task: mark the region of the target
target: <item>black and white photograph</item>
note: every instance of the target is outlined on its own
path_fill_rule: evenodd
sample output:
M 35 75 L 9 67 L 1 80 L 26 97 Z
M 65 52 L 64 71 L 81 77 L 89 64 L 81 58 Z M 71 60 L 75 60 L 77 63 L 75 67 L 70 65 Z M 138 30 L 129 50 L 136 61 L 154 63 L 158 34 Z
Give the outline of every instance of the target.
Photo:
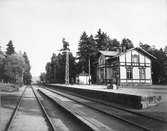
M 0 131 L 167 131 L 167 0 L 0 0 Z

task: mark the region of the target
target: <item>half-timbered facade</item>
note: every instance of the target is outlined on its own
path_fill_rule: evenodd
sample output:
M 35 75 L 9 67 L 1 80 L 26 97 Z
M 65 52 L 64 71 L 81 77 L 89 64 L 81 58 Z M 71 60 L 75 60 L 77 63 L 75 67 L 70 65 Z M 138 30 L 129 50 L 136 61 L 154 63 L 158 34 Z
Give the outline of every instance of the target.
M 151 69 L 151 58 L 156 58 L 144 50 L 140 48 L 133 48 L 126 51 L 127 52 L 109 51 L 100 51 L 100 56 L 98 61 L 97 72 L 97 80 L 99 84 L 106 84 L 109 82 L 111 82 L 121 86 L 124 85 L 150 85 L 152 84 Z

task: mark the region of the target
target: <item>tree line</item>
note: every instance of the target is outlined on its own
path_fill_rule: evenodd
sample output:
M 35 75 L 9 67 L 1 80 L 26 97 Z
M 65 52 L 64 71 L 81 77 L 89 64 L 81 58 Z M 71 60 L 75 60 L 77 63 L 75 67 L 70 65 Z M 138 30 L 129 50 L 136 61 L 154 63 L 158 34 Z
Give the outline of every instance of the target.
M 120 41 L 119 42 L 116 38 L 112 38 L 107 35 L 107 33 L 103 32 L 100 28 L 95 35 L 89 35 L 85 32 L 82 33 L 80 39 L 78 43 L 78 50 L 77 55 L 75 58 L 70 52 L 69 62 L 70 60 L 69 66 L 70 82 L 72 83 L 74 82 L 77 75 L 83 71 L 85 71 L 87 74 L 89 69 L 88 65 L 90 59 L 91 62 L 90 71 L 92 83 L 96 83 L 96 75 L 97 69 L 96 69 L 98 61 L 99 54 L 99 50 L 108 51 L 112 51 L 121 50 L 124 48 L 127 50 L 134 47 L 133 43 L 129 38 L 125 38 Z M 139 46 L 153 55 L 158 58 L 156 60 L 152 60 L 152 75 L 153 83 L 156 84 L 167 84 L 167 46 L 163 49 L 156 49 L 156 48 L 144 43 L 140 42 Z M 56 55 L 54 52 L 51 58 L 51 61 L 47 63 L 45 68 L 46 72 L 41 73 L 40 78 L 41 82 L 54 83 L 64 83 L 65 77 L 65 52 L 63 52 Z M 64 50 L 64 43 L 63 41 L 63 46 L 62 50 Z M 67 41 L 68 45 L 70 44 Z
M 6 46 L 6 51 L 2 51 L 0 48 L 0 81 L 6 83 L 12 83 L 21 85 L 24 84 L 31 84 L 31 81 L 32 77 L 30 72 L 31 68 L 29 60 L 26 52 L 25 52 L 22 54 L 21 52 L 17 53 L 13 44 L 12 40 L 10 40 Z

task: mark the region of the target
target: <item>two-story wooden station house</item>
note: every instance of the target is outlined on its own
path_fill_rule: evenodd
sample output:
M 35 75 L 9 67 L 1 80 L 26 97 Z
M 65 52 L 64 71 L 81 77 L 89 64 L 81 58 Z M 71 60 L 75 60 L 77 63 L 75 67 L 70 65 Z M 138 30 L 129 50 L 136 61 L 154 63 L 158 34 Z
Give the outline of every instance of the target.
M 109 82 L 115 83 L 115 84 L 119 86 L 132 85 L 150 85 L 152 84 L 152 80 L 151 73 L 152 75 L 151 66 L 151 58 L 156 59 L 155 57 L 141 48 L 133 48 L 123 52 L 119 51 L 98 51 L 100 52 L 100 56 L 98 61 L 97 70 L 97 82 L 100 84 L 106 84 Z

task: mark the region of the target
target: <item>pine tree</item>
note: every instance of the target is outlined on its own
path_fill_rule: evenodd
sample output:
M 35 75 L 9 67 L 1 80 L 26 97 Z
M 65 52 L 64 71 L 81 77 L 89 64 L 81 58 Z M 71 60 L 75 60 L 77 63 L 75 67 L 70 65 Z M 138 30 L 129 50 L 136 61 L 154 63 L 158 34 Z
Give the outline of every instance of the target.
M 150 46 L 151 45 L 145 44 L 144 44 L 140 42 L 139 44 L 141 48 L 142 48 L 157 58 L 158 59 L 152 59 L 152 76 L 153 84 L 167 84 L 167 56 L 165 54 L 165 49 L 163 52 L 163 49 L 159 49 L 159 50 Z
M 31 84 L 31 82 L 32 76 L 30 72 L 31 68 L 29 60 L 26 52 L 25 51 L 23 55 L 25 62 L 25 67 L 23 75 L 23 80 L 24 84 Z
M 107 34 L 101 31 L 101 30 L 100 28 L 95 36 L 97 44 L 97 49 L 100 50 L 106 50 L 107 44 L 109 43 L 110 39 L 107 35 Z
M 5 60 L 5 56 L 2 50 L 1 49 L 1 45 L 0 47 L 0 81 L 3 81 L 4 77 L 4 68 Z
M 47 83 L 51 83 L 51 71 L 52 71 L 51 67 L 51 63 L 49 62 L 48 61 L 45 67 L 46 73 L 46 81 Z
M 56 74 L 57 68 L 56 70 L 57 57 L 55 53 L 54 52 L 51 58 L 51 71 L 52 69 L 51 76 L 51 82 L 54 83 L 56 82 Z
M 96 66 L 94 64 L 97 60 L 97 55 L 98 53 L 96 45 L 96 41 L 94 39 L 93 35 L 88 36 L 85 31 L 84 33 L 83 31 L 83 33 L 80 38 L 79 45 L 78 43 L 79 47 L 78 49 L 79 51 L 77 52 L 79 61 L 77 65 L 77 72 L 78 74 L 82 72 L 83 71 L 87 72 L 88 74 L 89 70 L 89 59 L 91 62 L 90 73 L 92 77 L 96 75 L 93 74 L 97 74 L 95 72 Z
M 15 48 L 14 48 L 12 40 L 10 40 L 7 45 L 6 52 L 7 55 L 10 55 L 15 53 Z

